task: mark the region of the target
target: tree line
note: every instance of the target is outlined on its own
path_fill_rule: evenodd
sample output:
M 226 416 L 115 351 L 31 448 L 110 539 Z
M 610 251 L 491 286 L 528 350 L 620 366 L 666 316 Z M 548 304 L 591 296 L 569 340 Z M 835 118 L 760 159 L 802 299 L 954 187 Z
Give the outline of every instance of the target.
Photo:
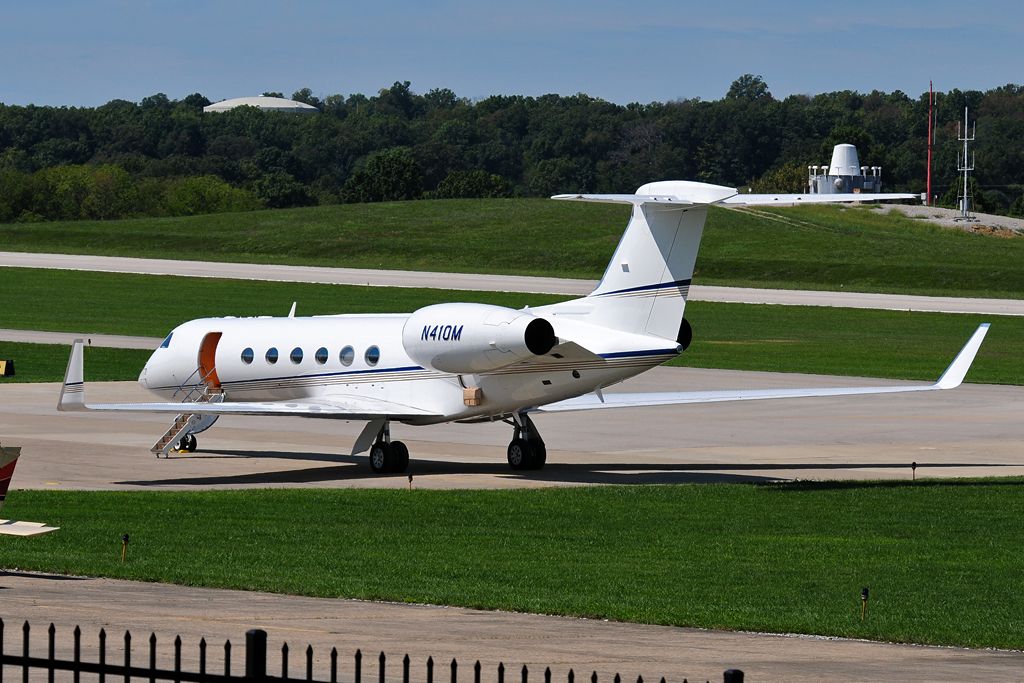
M 160 93 L 136 103 L 118 99 L 95 108 L 0 105 L 0 222 L 206 213 L 258 208 L 422 198 L 541 196 L 565 192 L 623 192 L 657 179 L 690 179 L 768 191 L 802 191 L 809 165 L 827 163 L 835 143 L 855 143 L 862 164 L 882 166 L 885 190 L 924 192 L 928 93 L 913 98 L 902 92 L 836 92 L 775 98 L 762 77 L 746 74 L 733 82 L 724 98 L 711 102 L 698 99 L 618 105 L 585 95 L 494 96 L 471 102 L 444 88 L 416 94 L 407 82 L 396 83 L 372 96 L 358 94 L 317 97 L 306 87 L 291 96 L 318 108 L 320 115 L 298 116 L 242 107 L 220 115 L 201 112 L 210 101 L 199 93 L 175 101 Z M 956 126 L 966 106 L 977 123 L 975 187 L 976 210 L 1024 214 L 1024 87 L 1012 84 L 989 90 L 939 92 L 933 185 L 947 204 L 956 200 L 958 143 Z

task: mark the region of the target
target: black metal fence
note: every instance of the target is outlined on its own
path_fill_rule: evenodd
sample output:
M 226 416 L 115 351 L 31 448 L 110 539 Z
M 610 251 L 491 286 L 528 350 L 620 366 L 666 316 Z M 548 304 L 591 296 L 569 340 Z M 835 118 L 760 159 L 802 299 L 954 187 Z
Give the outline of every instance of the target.
M 70 672 L 73 683 L 80 683 L 82 674 L 95 674 L 99 683 L 130 682 L 134 679 L 184 683 L 339 683 L 339 657 L 337 648 L 332 648 L 329 657 L 329 678 L 314 678 L 314 651 L 311 645 L 305 648 L 303 673 L 295 675 L 289 672 L 289 647 L 286 642 L 281 649 L 281 669 L 279 677 L 268 671 L 267 632 L 254 629 L 246 632 L 243 670 L 232 673 L 232 645 L 229 639 L 223 645 L 223 673 L 215 673 L 208 668 L 208 646 L 205 638 L 200 640 L 198 648 L 198 670 L 188 670 L 182 666 L 182 639 L 177 635 L 174 641 L 172 667 L 158 666 L 156 634 L 149 635 L 145 665 L 133 664 L 132 635 L 126 630 L 123 639 L 123 663 L 107 661 L 108 641 L 105 629 L 99 630 L 97 660 L 85 661 L 82 655 L 82 632 L 78 626 L 74 628 L 71 659 L 57 657 L 56 627 L 51 623 L 47 632 L 47 653 L 45 657 L 31 655 L 31 626 L 26 620 L 22 627 L 21 653 L 17 654 L 7 652 L 4 621 L 0 618 L 0 683 L 18 678 L 5 678 L 5 668 L 20 669 L 21 683 L 39 682 L 44 674 L 48 683 L 54 683 L 57 672 Z M 426 683 L 458 683 L 460 671 L 456 659 L 451 659 L 446 677 L 430 656 L 426 662 Z M 496 683 L 529 683 L 531 673 L 525 665 L 517 672 L 508 669 L 500 662 L 496 670 Z M 354 656 L 351 678 L 343 679 L 352 683 L 363 683 L 363 655 L 358 649 Z M 395 675 L 389 676 L 386 655 L 382 651 L 378 658 L 377 683 L 398 679 Z M 744 683 L 743 671 L 731 669 L 723 673 L 724 683 Z M 410 683 L 410 657 L 406 654 L 401 661 L 401 682 Z M 478 660 L 470 670 L 473 683 L 481 683 L 483 672 Z M 552 673 L 549 666 L 542 674 L 543 683 L 552 683 Z M 576 683 L 576 674 L 571 668 L 567 674 L 567 683 Z M 596 670 L 589 677 L 589 683 L 599 683 Z M 612 683 L 624 683 L 616 673 Z M 644 683 L 644 678 L 638 677 L 636 683 Z M 668 683 L 663 676 L 658 683 Z M 366 683 L 374 683 L 368 675 Z

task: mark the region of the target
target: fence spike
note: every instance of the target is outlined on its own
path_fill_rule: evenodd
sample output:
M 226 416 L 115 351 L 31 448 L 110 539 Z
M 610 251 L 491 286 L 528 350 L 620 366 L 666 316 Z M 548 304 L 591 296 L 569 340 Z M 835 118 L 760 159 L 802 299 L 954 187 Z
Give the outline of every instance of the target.
M 499 662 L 498 669 L 498 683 L 504 683 L 504 679 L 505 669 L 503 662 Z
M 524 664 L 521 671 L 521 679 L 522 683 L 528 683 L 528 667 Z
M 330 683 L 337 683 L 337 663 L 338 655 L 337 648 L 333 647 L 331 651 L 330 657 L 331 667 L 330 665 L 331 674 Z
M 174 665 L 175 677 L 174 679 L 175 683 L 180 683 L 181 663 L 181 655 L 182 641 L 179 633 L 174 640 Z
M 224 674 L 226 677 L 232 675 L 230 674 L 231 664 L 231 650 L 232 648 L 230 640 L 226 640 L 224 647 L 225 654 L 224 665 Z
M 47 651 L 48 655 L 48 683 L 54 683 L 54 676 L 55 670 L 52 663 L 55 661 L 55 638 L 56 630 L 55 625 L 51 622 L 48 629 L 48 647 Z
M 355 659 L 355 670 L 354 683 L 361 683 L 361 667 L 362 655 L 361 650 L 357 649 L 354 659 Z
M 568 683 L 574 683 L 575 673 L 574 675 L 574 671 L 571 667 L 568 673 L 567 678 Z
M 551 672 L 550 667 L 546 667 L 544 674 L 544 679 L 545 683 L 551 683 Z
M 131 683 L 131 631 L 125 631 L 125 683 Z
M 379 683 L 385 683 L 385 679 L 386 659 L 385 653 L 382 651 L 379 656 Z
M 450 678 L 451 683 L 457 683 L 457 671 L 458 667 L 457 660 L 453 658 L 450 665 L 451 675 L 451 680 Z
M 621 683 L 621 677 L 619 673 L 616 673 L 614 679 L 614 683 Z
M 106 671 L 106 632 L 104 628 L 101 628 L 99 635 L 99 662 L 100 666 L 99 683 L 104 683 Z
M 151 632 L 151 635 L 149 639 L 149 643 L 150 647 L 149 654 L 150 683 L 154 683 L 157 681 L 154 673 L 156 669 L 156 647 L 157 639 L 155 632 Z
M 433 683 L 433 676 L 434 662 L 432 656 L 428 656 L 427 665 L 427 683 Z
M 311 645 L 307 645 L 306 656 L 306 681 L 313 681 L 313 649 Z
M 598 675 L 596 671 L 593 671 L 592 674 L 591 679 L 591 683 L 597 683 L 598 681 Z
M 403 659 L 403 683 L 410 683 L 410 656 L 406 653 Z
M 288 676 L 287 669 L 288 671 L 288 659 L 289 647 L 286 641 L 282 646 L 281 650 L 282 662 L 282 678 L 287 680 Z
M 207 643 L 205 637 L 202 637 L 199 643 L 200 659 L 200 671 L 199 673 L 201 681 L 205 681 L 206 673 L 206 657 Z
M 479 660 L 477 660 L 474 665 L 474 683 L 481 683 L 481 664 Z
M 76 666 L 73 677 L 73 683 L 79 683 L 80 679 L 80 671 L 78 670 L 78 666 L 81 660 L 81 629 L 77 624 L 73 632 L 74 641 L 73 646 L 73 652 L 74 662 Z

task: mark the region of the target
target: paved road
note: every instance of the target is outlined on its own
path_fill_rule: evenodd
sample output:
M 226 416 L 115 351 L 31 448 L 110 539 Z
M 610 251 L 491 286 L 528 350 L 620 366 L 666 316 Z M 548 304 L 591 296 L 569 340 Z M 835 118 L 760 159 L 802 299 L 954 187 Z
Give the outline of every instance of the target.
M 52 621 L 57 627 L 58 657 L 70 656 L 71 632 L 76 624 L 83 628 L 83 660 L 94 661 L 99 628 L 108 629 L 109 660 L 122 661 L 122 631 L 129 628 L 137 648 L 133 661 L 146 662 L 148 635 L 155 630 L 158 640 L 158 664 L 169 665 L 173 636 L 182 635 L 184 666 L 196 667 L 199 638 L 205 637 L 210 645 L 209 670 L 222 672 L 223 641 L 233 641 L 233 672 L 244 665 L 244 632 L 257 627 L 268 631 L 269 672 L 280 672 L 280 646 L 287 641 L 291 651 L 289 672 L 302 674 L 306 644 L 314 647 L 314 678 L 328 680 L 330 648 L 339 648 L 339 680 L 351 680 L 355 649 L 363 650 L 364 680 L 377 681 L 377 656 L 382 650 L 389 655 L 388 680 L 400 678 L 400 657 L 410 654 L 412 680 L 425 680 L 425 658 L 434 656 L 436 680 L 447 680 L 451 658 L 460 661 L 460 680 L 470 680 L 472 663 L 480 660 L 483 681 L 495 681 L 499 661 L 507 666 L 506 680 L 517 681 L 523 664 L 529 666 L 532 681 L 541 681 L 544 667 L 551 666 L 554 681 L 563 681 L 571 667 L 582 681 L 594 670 L 605 683 L 618 671 L 625 681 L 665 679 L 677 683 L 683 679 L 720 681 L 725 668 L 742 668 L 748 681 L 834 682 L 867 681 L 1019 681 L 1024 667 L 1024 653 L 881 644 L 849 640 L 760 635 L 414 605 L 372 603 L 115 581 L 0 572 L 8 650 L 21 652 L 21 623 L 27 619 L 34 627 L 35 656 L 45 656 L 45 630 Z
M 595 281 L 499 275 L 424 272 L 209 262 L 10 252 L 0 252 L 0 266 L 42 268 L 241 279 L 380 286 L 418 287 L 481 291 L 503 291 L 545 293 L 579 296 L 591 292 Z M 986 299 L 792 290 L 775 290 L 694 285 L 690 290 L 690 299 L 700 301 L 818 306 L 1024 316 L 1024 300 Z

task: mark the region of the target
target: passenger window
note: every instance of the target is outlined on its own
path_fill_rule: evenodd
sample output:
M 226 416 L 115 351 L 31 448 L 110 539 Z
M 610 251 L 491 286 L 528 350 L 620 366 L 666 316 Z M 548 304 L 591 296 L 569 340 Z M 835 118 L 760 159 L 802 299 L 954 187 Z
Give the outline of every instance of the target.
M 167 336 L 160 345 L 160 348 L 168 348 L 171 341 L 171 339 L 173 335 L 173 333 L 171 333 L 167 335 Z
M 279 355 L 278 351 L 274 346 L 267 350 L 265 357 L 268 364 L 275 364 L 278 360 Z
M 378 347 L 374 345 L 368 348 L 365 354 L 365 359 L 368 365 L 375 366 L 379 362 L 380 356 L 380 351 Z
M 315 355 L 315 359 L 317 363 L 322 365 L 326 363 L 329 357 L 329 353 L 327 349 L 322 347 L 316 351 Z
M 339 357 L 341 363 L 345 366 L 350 366 L 354 359 L 354 350 L 352 346 L 345 346 L 341 351 Z
M 241 353 L 241 359 L 244 364 L 248 365 L 252 363 L 254 359 L 254 352 L 252 348 L 245 348 Z
M 290 355 L 290 359 L 293 364 L 300 364 L 303 358 L 303 350 L 299 347 L 297 347 L 292 350 Z

